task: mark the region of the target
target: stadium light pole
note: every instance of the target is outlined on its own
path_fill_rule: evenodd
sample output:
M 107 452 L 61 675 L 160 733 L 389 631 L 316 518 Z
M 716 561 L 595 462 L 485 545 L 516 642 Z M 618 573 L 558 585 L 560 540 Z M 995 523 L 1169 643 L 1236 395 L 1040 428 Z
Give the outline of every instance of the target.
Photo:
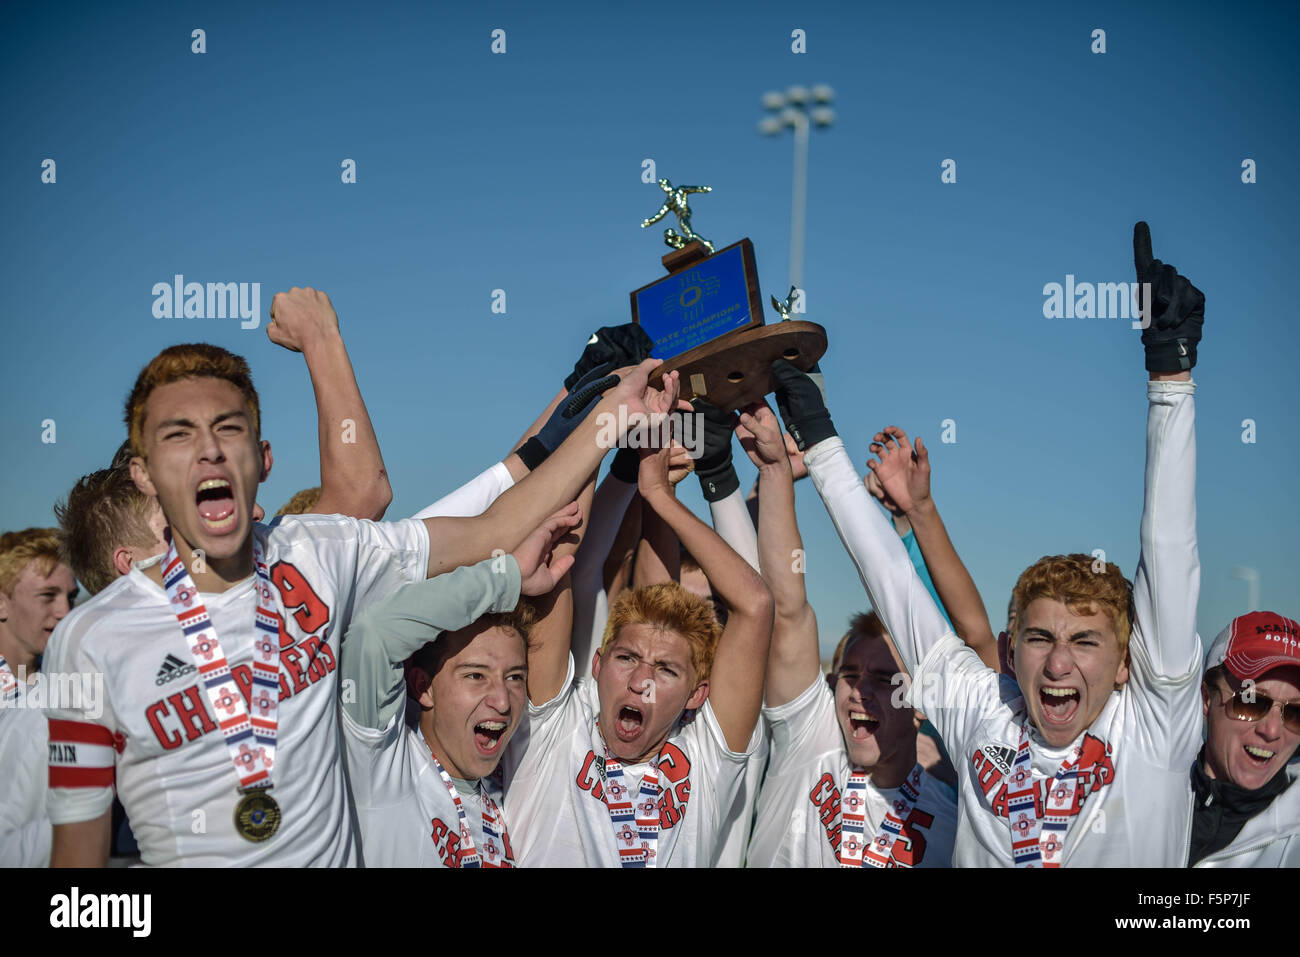
M 789 127 L 794 132 L 794 152 L 790 244 L 790 284 L 802 289 L 802 272 L 805 230 L 808 148 L 811 127 L 828 128 L 835 122 L 835 115 L 829 104 L 833 101 L 834 93 L 829 85 L 819 84 L 810 89 L 800 86 L 792 86 L 784 93 L 772 90 L 761 97 L 762 106 L 769 111 L 758 123 L 758 131 L 764 135 L 779 136 Z
M 1252 612 L 1258 610 L 1259 600 L 1259 586 L 1260 576 L 1257 569 L 1247 566 L 1236 566 L 1231 573 L 1233 578 L 1247 581 L 1248 599 L 1246 612 Z

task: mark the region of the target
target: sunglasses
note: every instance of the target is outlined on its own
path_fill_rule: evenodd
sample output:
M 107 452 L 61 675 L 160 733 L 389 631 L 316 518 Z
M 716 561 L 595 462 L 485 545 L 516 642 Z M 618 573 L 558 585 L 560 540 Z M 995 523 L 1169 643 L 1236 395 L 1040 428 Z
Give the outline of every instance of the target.
M 1227 714 L 1235 720 L 1257 722 L 1266 717 L 1273 709 L 1275 705 L 1280 707 L 1284 726 L 1293 733 L 1300 734 L 1300 702 L 1285 703 L 1274 699 L 1251 688 L 1234 693 L 1224 684 L 1221 689 L 1230 695 L 1225 702 Z

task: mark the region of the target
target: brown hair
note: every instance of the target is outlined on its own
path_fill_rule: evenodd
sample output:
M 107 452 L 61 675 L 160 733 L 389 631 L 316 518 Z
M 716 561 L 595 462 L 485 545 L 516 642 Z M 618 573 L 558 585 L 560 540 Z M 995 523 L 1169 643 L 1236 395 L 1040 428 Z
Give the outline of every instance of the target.
M 0 535 L 0 590 L 12 595 L 15 584 L 28 564 L 35 561 L 37 573 L 47 577 L 60 562 L 60 534 L 58 528 L 43 528 L 33 527 L 21 531 L 9 532 Z
M 483 626 L 483 630 L 498 628 L 512 630 L 519 635 L 527 648 L 531 631 L 537 622 L 536 609 L 528 599 L 521 598 L 515 609 L 509 612 L 495 612 L 482 615 L 472 625 Z M 410 665 L 421 668 L 431 679 L 440 668 L 442 663 L 442 646 L 439 639 L 427 643 L 416 652 L 409 660 Z
M 1117 637 L 1121 654 L 1126 654 L 1132 625 L 1135 615 L 1131 584 L 1113 563 L 1103 563 L 1103 571 L 1094 571 L 1094 564 L 1100 560 L 1090 555 L 1072 554 L 1042 557 L 1022 573 L 1013 590 L 1016 632 L 1012 637 L 1014 641 L 1023 629 L 1025 610 L 1035 599 L 1044 598 L 1061 601 L 1074 614 L 1084 616 L 1098 614 L 1098 605 L 1110 619 Z
M 159 353 L 140 373 L 126 403 L 125 416 L 131 449 L 135 455 L 145 456 L 144 427 L 146 403 L 153 390 L 161 386 L 186 379 L 208 377 L 222 379 L 234 385 L 245 398 L 250 414 L 250 424 L 255 438 L 260 438 L 260 405 L 248 365 L 244 359 L 220 347 L 204 343 L 173 345 Z
M 148 523 L 153 500 L 139 491 L 125 468 L 110 468 L 96 471 L 82 477 L 68 494 L 66 502 L 55 505 L 55 514 L 62 530 L 62 555 L 78 579 L 93 596 L 118 578 L 112 555 L 117 547 L 147 548 L 156 541 Z
M 835 675 L 843 662 L 843 658 L 853 638 L 870 639 L 880 639 L 885 637 L 885 628 L 875 611 L 856 614 L 850 621 L 848 630 L 838 644 L 833 655 L 830 674 Z
M 606 651 L 622 627 L 635 624 L 645 624 L 677 632 L 688 642 L 691 650 L 691 661 L 698 683 L 708 679 L 717 646 L 724 628 L 718 621 L 710 603 L 692 593 L 676 582 L 667 582 L 624 591 L 619 595 L 610 611 L 601 646 L 602 654 Z

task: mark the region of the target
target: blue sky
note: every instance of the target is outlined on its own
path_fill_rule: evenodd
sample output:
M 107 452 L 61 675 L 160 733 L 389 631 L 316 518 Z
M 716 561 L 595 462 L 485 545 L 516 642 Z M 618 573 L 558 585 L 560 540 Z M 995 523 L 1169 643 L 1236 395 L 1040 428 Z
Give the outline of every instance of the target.
M 1042 5 L 682 4 L 631 5 L 433 4 L 9 4 L 0 9 L 3 388 L 1 529 L 53 523 L 51 506 L 81 474 L 105 464 L 122 437 L 121 403 L 140 367 L 166 344 L 205 339 L 246 355 L 254 371 L 277 464 L 259 500 L 271 510 L 318 477 L 314 404 L 303 362 L 232 319 L 155 319 L 151 287 L 181 272 L 189 281 L 260 282 L 263 312 L 275 291 L 310 284 L 331 294 L 394 481 L 393 518 L 412 513 L 501 457 L 566 375 L 591 329 L 629 319 L 628 292 L 662 275 L 659 230 L 638 229 L 662 195 L 640 179 L 644 158 L 676 182 L 714 186 L 694 203 L 694 227 L 720 245 L 751 237 L 765 294 L 787 289 L 792 141 L 757 134 L 763 91 L 824 82 L 835 88 L 837 124 L 812 140 L 804 276 L 810 318 L 826 326 L 832 347 L 823 362 L 834 420 L 860 465 L 872 432 L 889 423 L 923 435 L 932 449 L 935 498 L 997 624 L 1016 575 L 1040 555 L 1100 548 L 1131 577 L 1136 565 L 1144 448 L 1145 381 L 1139 337 L 1122 319 L 1044 319 L 1042 286 L 1053 281 L 1130 282 L 1132 222 L 1149 220 L 1156 251 L 1207 293 L 1207 318 L 1197 375 L 1202 634 L 1208 638 L 1247 606 L 1239 564 L 1259 569 L 1261 605 L 1296 617 L 1297 328 L 1291 283 L 1297 244 L 1297 16 L 1293 5 Z M 809 558 L 808 585 L 827 650 L 865 597 L 812 488 L 802 483 L 798 503 Z M 941 161 L 957 161 L 957 183 L 940 183 Z M 339 182 L 344 158 L 357 161 L 357 183 Z M 490 53 L 492 29 L 506 30 L 506 54 Z M 1258 182 L 1241 183 L 1242 159 L 1256 160 Z M 956 420 L 956 443 L 939 442 L 942 420 Z M 205 29 L 207 53 L 191 53 L 192 29 Z M 57 161 L 57 183 L 41 183 L 43 159 Z M 1106 53 L 1089 52 L 1094 28 L 1106 30 Z M 491 312 L 492 289 L 506 290 L 506 314 Z M 790 52 L 794 28 L 806 31 L 807 53 Z M 43 420 L 55 419 L 57 441 L 41 442 Z M 1243 419 L 1255 421 L 1256 442 L 1242 443 Z

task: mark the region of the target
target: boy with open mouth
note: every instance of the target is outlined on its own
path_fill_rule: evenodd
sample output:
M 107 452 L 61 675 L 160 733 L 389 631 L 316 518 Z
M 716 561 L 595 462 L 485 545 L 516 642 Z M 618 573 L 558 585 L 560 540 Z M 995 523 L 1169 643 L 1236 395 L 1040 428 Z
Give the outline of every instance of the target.
M 725 628 L 719 624 L 710 605 L 675 582 L 627 590 L 612 605 L 601 647 L 591 661 L 591 678 L 576 681 L 568 629 L 558 629 L 529 647 L 529 725 L 512 741 L 505 771 L 506 812 L 516 850 L 524 866 L 659 867 L 712 867 L 720 850 L 724 823 L 754 747 L 772 620 L 772 597 L 759 574 L 674 496 L 667 474 L 671 448 L 642 449 L 638 485 L 644 501 L 664 520 L 696 559 L 729 611 Z
M 500 556 L 406 587 L 359 615 L 348 634 L 342 662 L 343 679 L 356 693 L 342 697 L 343 726 L 352 792 L 356 801 L 364 862 L 368 866 L 512 867 L 515 863 L 508 827 L 500 808 L 500 794 L 490 780 L 526 709 L 527 646 L 534 619 L 531 604 L 517 604 L 521 597 L 548 594 L 572 564 L 572 554 L 551 554 L 557 543 L 581 519 L 576 503 L 549 519 L 511 555 Z M 404 720 L 404 690 L 419 707 L 414 721 Z
M 133 449 L 132 474 L 142 493 L 158 497 L 172 538 L 162 559 L 139 565 L 61 622 L 50 642 L 50 661 L 59 671 L 101 673 L 105 687 L 103 715 L 63 708 L 50 711 L 50 801 L 54 864 L 103 865 L 108 855 L 111 802 L 116 789 L 136 833 L 144 864 L 287 865 L 351 865 L 358 859 L 339 747 L 337 661 L 342 637 L 354 613 L 405 584 L 488 558 L 494 549 L 510 549 L 574 496 L 606 452 L 597 442 L 599 414 L 616 418 L 620 406 L 644 411 L 650 362 L 626 370 L 552 456 L 480 516 L 379 523 L 334 516 L 302 516 L 268 526 L 253 523 L 255 492 L 273 465 L 269 443 L 260 438 L 260 408 L 246 362 L 222 349 L 203 344 L 170 347 L 145 366 L 127 402 L 126 416 Z M 300 350 L 322 350 L 341 364 L 345 356 L 332 307 L 323 292 L 296 288 L 275 298 L 268 335 L 280 320 L 319 330 Z M 156 676 L 172 656 L 196 669 L 186 681 L 160 689 Z M 307 321 L 302 316 L 327 309 L 331 322 Z
M 873 508 L 839 437 L 831 436 L 808 448 L 804 462 L 912 679 L 908 701 L 929 715 L 959 769 L 960 815 L 953 866 L 1183 866 L 1192 814 L 1185 797 L 1187 768 L 1200 745 L 1200 644 L 1194 627 L 1200 576 L 1195 533 L 1195 450 L 1192 369 L 1204 319 L 1204 296 L 1172 267 L 1153 258 L 1148 227 L 1140 222 L 1134 229 L 1134 262 L 1147 306 L 1143 333 L 1148 381 L 1147 466 L 1139 567 L 1132 587 L 1114 567 L 1087 555 L 1045 557 L 1023 573 L 1015 588 L 1014 681 L 991 670 L 947 626 L 884 518 Z M 889 431 L 873 445 L 881 460 L 868 463 L 891 496 L 919 461 L 908 440 Z M 807 389 L 802 419 L 827 414 Z M 908 514 L 914 528 L 936 519 L 930 514 Z
M 803 569 L 788 557 L 802 554 L 803 545 L 796 520 L 793 475 L 780 426 L 771 408 L 761 402 L 744 413 L 737 433 L 759 472 L 758 550 L 761 568 L 776 602 L 763 712 L 772 734 L 771 757 L 759 796 L 747 864 L 766 867 L 948 867 L 958 818 L 955 794 L 924 771 L 917 759 L 917 731 L 912 708 L 895 707 L 898 665 L 877 616 L 858 615 L 836 651 L 830 677 L 822 677 L 816 616 L 807 600 Z M 798 441 L 814 445 L 834 432 L 828 416 L 797 425 Z M 778 385 L 777 404 L 789 409 L 792 397 Z M 811 383 L 801 377 L 795 387 Z

